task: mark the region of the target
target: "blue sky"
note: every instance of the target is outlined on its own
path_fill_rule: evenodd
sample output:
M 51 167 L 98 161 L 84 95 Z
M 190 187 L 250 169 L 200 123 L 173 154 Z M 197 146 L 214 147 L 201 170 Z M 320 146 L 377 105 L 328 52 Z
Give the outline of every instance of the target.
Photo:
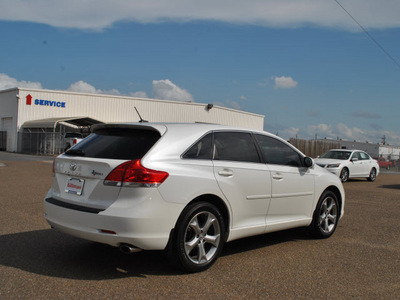
M 146 1 L 60 1 L 40 0 L 36 1 L 0 0 L 0 90 L 14 86 L 123 95 L 210 103 L 265 115 L 265 130 L 276 133 L 285 138 L 296 137 L 308 139 L 316 136 L 378 143 L 385 134 L 387 143 L 400 145 L 400 65 L 400 29 L 400 1 L 339 0 L 346 9 L 391 56 L 391 58 L 369 38 L 335 1 L 295 0 L 249 0 L 245 2 L 236 0 L 192 1 L 173 0 L 165 1 L 150 0 Z

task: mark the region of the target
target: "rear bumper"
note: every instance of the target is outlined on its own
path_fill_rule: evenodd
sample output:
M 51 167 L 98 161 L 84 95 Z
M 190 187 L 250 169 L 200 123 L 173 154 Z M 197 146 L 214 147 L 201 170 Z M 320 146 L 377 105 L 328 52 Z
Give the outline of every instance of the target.
M 143 201 L 133 201 L 129 199 L 118 201 L 105 210 L 97 212 L 81 210 L 86 206 L 80 205 L 62 205 L 63 201 L 55 199 L 47 196 L 44 202 L 44 216 L 48 223 L 54 228 L 62 232 L 84 239 L 106 244 L 117 247 L 123 244 L 128 244 L 144 250 L 163 250 L 167 245 L 170 233 L 174 226 L 184 206 L 174 203 L 168 203 L 160 198 L 156 199 L 152 197 Z M 130 203 L 127 205 L 121 205 L 121 203 Z

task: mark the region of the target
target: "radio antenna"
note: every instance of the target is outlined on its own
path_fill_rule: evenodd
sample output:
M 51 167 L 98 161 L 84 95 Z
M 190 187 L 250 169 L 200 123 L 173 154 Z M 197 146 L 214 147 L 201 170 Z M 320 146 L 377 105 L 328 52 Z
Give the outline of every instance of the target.
M 140 119 L 139 122 L 148 122 L 148 121 L 143 119 L 140 114 L 137 108 L 135 107 L 134 107 Z

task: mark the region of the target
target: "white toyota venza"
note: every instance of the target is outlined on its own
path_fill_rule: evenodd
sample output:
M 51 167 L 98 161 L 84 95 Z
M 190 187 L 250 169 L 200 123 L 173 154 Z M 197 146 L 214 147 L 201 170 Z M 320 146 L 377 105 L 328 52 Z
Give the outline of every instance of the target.
M 316 238 L 327 238 L 333 234 L 344 211 L 345 197 L 343 187 L 338 177 L 315 165 L 311 159 L 277 136 L 265 132 L 208 124 L 182 124 L 128 123 L 124 124 L 106 124 L 95 126 L 91 135 L 55 159 L 53 184 L 44 200 L 45 218 L 52 227 L 68 234 L 85 239 L 115 246 L 128 253 L 144 250 L 166 250 L 175 265 L 189 272 L 197 272 L 207 269 L 216 261 L 225 243 L 240 238 L 298 227 L 307 227 Z

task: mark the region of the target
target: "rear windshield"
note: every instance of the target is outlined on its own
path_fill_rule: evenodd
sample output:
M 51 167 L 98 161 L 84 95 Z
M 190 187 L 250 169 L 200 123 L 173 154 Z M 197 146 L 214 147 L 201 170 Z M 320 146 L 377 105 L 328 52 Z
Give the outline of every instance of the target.
M 71 156 L 81 156 L 94 158 L 117 159 L 127 159 L 125 160 L 141 159 L 156 142 L 160 137 L 159 131 L 138 129 L 118 128 L 104 128 L 95 132 L 74 147 L 67 151 L 65 154 Z

